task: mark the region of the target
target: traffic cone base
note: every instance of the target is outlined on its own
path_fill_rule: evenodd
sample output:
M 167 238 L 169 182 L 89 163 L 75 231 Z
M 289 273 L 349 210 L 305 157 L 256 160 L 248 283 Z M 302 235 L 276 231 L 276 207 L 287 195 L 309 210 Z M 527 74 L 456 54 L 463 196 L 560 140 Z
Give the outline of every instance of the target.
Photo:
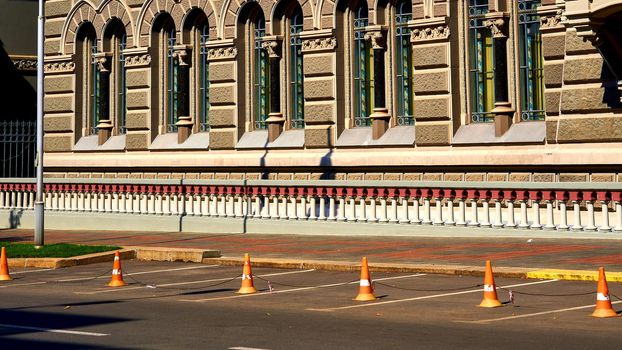
M 604 268 L 600 266 L 599 271 L 599 280 L 598 278 L 596 305 L 595 309 L 591 316 L 599 318 L 615 317 L 619 316 L 613 308 L 609 295 L 608 287 Z
M 242 280 L 240 289 L 236 292 L 239 294 L 252 294 L 258 292 L 254 286 L 252 276 L 252 272 L 250 259 L 249 254 L 245 254 L 244 261 L 242 276 Z
M 357 301 L 373 301 L 377 299 L 374 294 L 371 278 L 366 257 L 363 256 L 361 266 L 361 275 L 359 285 L 359 292 L 357 296 L 352 300 Z
M 5 281 L 12 280 L 12 278 L 9 273 L 8 262 L 6 252 L 6 248 L 2 246 L 0 256 L 0 281 Z
M 486 263 L 485 273 L 484 286 L 483 301 L 477 306 L 482 307 L 490 308 L 499 307 L 503 305 L 499 300 L 496 292 L 496 288 L 494 280 L 494 277 L 490 260 L 487 260 Z
M 107 285 L 107 286 L 112 287 L 118 287 L 125 286 L 126 284 L 123 279 L 122 271 L 121 267 L 120 256 L 119 251 L 115 252 L 111 280 Z

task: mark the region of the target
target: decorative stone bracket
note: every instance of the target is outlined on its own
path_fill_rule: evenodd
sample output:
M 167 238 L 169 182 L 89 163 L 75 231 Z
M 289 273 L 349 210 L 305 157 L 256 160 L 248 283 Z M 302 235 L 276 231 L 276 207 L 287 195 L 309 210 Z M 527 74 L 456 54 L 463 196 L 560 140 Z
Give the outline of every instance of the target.
M 386 49 L 386 30 L 383 29 L 377 26 L 372 27 L 368 27 L 370 30 L 365 33 L 364 38 L 365 40 L 370 41 L 372 49 L 377 50 Z
M 560 28 L 564 28 L 563 23 L 568 20 L 564 14 L 564 10 L 559 9 L 553 14 L 546 14 L 542 13 L 540 17 L 540 29 L 545 30 L 559 27 Z
M 282 54 L 282 37 L 278 36 L 265 36 L 261 44 L 261 47 L 266 50 L 270 58 L 281 58 Z
M 98 70 L 103 73 L 109 73 L 110 71 L 111 57 L 110 58 L 111 55 L 107 53 L 97 53 L 93 55 L 93 60 L 97 65 Z
M 484 20 L 483 24 L 490 29 L 492 33 L 494 38 L 507 38 L 508 25 L 507 14 L 502 12 L 493 12 L 485 15 L 486 20 Z
M 268 131 L 268 142 L 274 142 L 280 135 L 283 131 L 284 127 L 285 119 L 280 112 L 270 113 L 266 120 Z
M 191 50 L 191 48 L 185 45 L 175 45 L 177 46 L 173 46 L 173 58 L 177 60 L 181 67 L 182 66 L 186 66 L 190 65 L 191 59 L 191 55 L 189 54 Z
M 28 56 L 10 55 L 9 58 L 13 63 L 16 69 L 21 72 L 29 73 L 37 71 L 37 56 Z
M 220 40 L 218 41 L 212 41 L 207 43 L 208 49 L 208 58 L 210 61 L 223 60 L 232 60 L 237 57 L 238 51 L 234 40 Z
M 302 43 L 302 49 L 303 53 L 311 52 L 334 51 L 338 44 L 337 40 L 332 30 L 318 30 L 320 31 L 304 32 L 301 33 Z

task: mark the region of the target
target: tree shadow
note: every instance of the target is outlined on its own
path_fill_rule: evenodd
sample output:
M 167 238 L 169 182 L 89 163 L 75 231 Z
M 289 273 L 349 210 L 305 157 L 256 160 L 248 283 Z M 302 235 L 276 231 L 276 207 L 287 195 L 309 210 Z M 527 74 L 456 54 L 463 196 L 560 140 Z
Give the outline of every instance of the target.
M 14 121 L 18 120 L 27 121 L 35 121 L 36 117 L 36 91 L 17 69 L 4 48 L 4 45 L 0 39 L 0 106 L 3 106 L 0 110 L 0 121 Z

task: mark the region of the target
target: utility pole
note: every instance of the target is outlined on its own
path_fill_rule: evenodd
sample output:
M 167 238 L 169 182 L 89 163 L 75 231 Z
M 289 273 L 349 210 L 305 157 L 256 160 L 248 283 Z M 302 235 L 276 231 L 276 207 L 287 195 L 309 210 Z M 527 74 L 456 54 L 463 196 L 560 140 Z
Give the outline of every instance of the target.
M 34 205 L 35 223 L 34 241 L 37 248 L 44 246 L 44 213 L 43 190 L 43 118 L 44 96 L 44 4 L 44 0 L 39 0 L 37 40 L 37 107 L 36 140 L 37 144 L 36 159 L 36 196 Z

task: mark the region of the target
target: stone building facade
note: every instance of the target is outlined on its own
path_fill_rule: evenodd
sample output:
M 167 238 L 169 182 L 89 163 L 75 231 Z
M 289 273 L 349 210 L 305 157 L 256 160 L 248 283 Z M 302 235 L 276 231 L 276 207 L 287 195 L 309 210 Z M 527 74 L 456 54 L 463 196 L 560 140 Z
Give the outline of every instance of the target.
M 620 97 L 622 73 L 621 0 L 260 0 L 46 0 L 45 83 L 45 164 L 48 177 L 255 179 L 302 180 L 325 179 L 459 181 L 622 182 L 622 106 Z

